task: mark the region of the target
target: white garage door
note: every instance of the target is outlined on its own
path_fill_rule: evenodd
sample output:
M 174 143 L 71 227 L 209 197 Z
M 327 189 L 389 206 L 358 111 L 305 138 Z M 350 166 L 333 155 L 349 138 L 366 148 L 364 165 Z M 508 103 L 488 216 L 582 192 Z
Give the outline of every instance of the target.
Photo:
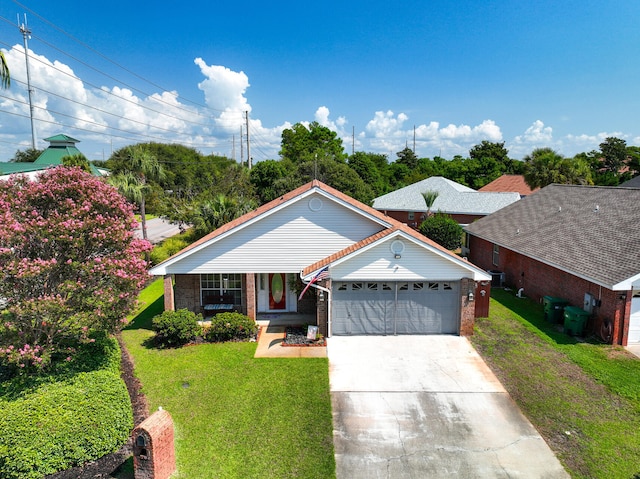
M 459 332 L 459 282 L 333 282 L 332 334 L 339 335 L 430 334 L 455 334 Z
M 631 303 L 631 307 L 630 318 L 629 326 L 628 343 L 640 343 L 640 292 L 634 292 Z

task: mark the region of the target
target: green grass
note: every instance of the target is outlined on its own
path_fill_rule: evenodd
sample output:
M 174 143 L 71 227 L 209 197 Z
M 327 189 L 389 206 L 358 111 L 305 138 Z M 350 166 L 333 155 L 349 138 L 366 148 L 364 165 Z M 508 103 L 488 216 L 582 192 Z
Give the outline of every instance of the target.
M 178 478 L 335 478 L 335 466 L 332 435 L 332 422 L 327 359 L 253 359 L 257 343 L 204 344 L 176 349 L 159 350 L 146 346 L 153 335 L 150 329 L 151 318 L 162 311 L 162 280 L 157 280 L 142 292 L 140 310 L 121 336 L 134 359 L 136 375 L 141 381 L 152 412 L 161 406 L 172 415 L 175 425 Z
M 490 319 L 477 319 L 475 335 L 471 339 L 476 348 L 493 370 L 524 413 L 543 436 L 571 475 L 576 478 L 631 479 L 640 477 L 640 361 L 622 348 L 602 344 L 595 340 L 580 342 L 566 335 L 555 325 L 544 321 L 542 306 L 504 291 L 496 290 L 492 292 Z

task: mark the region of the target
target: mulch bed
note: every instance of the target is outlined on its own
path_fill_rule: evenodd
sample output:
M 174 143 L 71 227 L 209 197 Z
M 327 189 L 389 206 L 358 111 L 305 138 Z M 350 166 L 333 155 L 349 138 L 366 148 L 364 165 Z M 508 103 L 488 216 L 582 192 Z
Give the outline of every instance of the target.
M 323 336 L 319 339 L 311 340 L 307 338 L 306 328 L 290 326 L 285 329 L 285 336 L 281 346 L 286 347 L 322 347 L 326 346 L 326 340 Z

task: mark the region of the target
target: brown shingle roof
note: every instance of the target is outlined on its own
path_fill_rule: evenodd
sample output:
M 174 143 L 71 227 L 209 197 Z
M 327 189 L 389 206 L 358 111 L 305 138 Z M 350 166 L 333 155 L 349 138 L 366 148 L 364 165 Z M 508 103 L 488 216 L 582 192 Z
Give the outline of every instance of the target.
M 527 196 L 540 189 L 539 188 L 531 189 L 526 183 L 523 175 L 502 175 L 502 176 L 482 187 L 477 191 L 486 192 L 516 192 L 523 196 Z

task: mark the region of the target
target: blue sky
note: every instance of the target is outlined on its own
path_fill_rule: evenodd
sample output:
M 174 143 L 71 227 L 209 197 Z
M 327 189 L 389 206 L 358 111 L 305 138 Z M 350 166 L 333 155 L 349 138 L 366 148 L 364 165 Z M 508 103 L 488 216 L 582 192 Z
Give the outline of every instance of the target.
M 282 129 L 299 122 L 317 121 L 337 131 L 350 154 L 355 134 L 355 150 L 386 153 L 391 161 L 405 145 L 412 147 L 415 127 L 416 153 L 421 157 L 468 155 L 469 148 L 483 140 L 504 141 L 512 157 L 521 158 L 537 147 L 550 147 L 567 156 L 594 149 L 609 135 L 623 138 L 631 145 L 640 145 L 639 94 L 640 1 L 461 1 L 275 2 L 134 2 L 118 0 L 107 2 L 4 0 L 0 6 L 0 46 L 8 60 L 14 81 L 10 90 L 0 91 L 0 161 L 30 145 L 31 137 L 26 100 L 24 55 L 16 15 L 25 13 L 32 32 L 30 67 L 36 107 L 38 147 L 46 147 L 41 138 L 64 132 L 80 140 L 79 148 L 92 160 L 108 157 L 112 149 L 142 141 L 178 142 L 205 152 L 239 157 L 243 111 L 250 111 L 251 148 L 254 161 L 277 157 Z

